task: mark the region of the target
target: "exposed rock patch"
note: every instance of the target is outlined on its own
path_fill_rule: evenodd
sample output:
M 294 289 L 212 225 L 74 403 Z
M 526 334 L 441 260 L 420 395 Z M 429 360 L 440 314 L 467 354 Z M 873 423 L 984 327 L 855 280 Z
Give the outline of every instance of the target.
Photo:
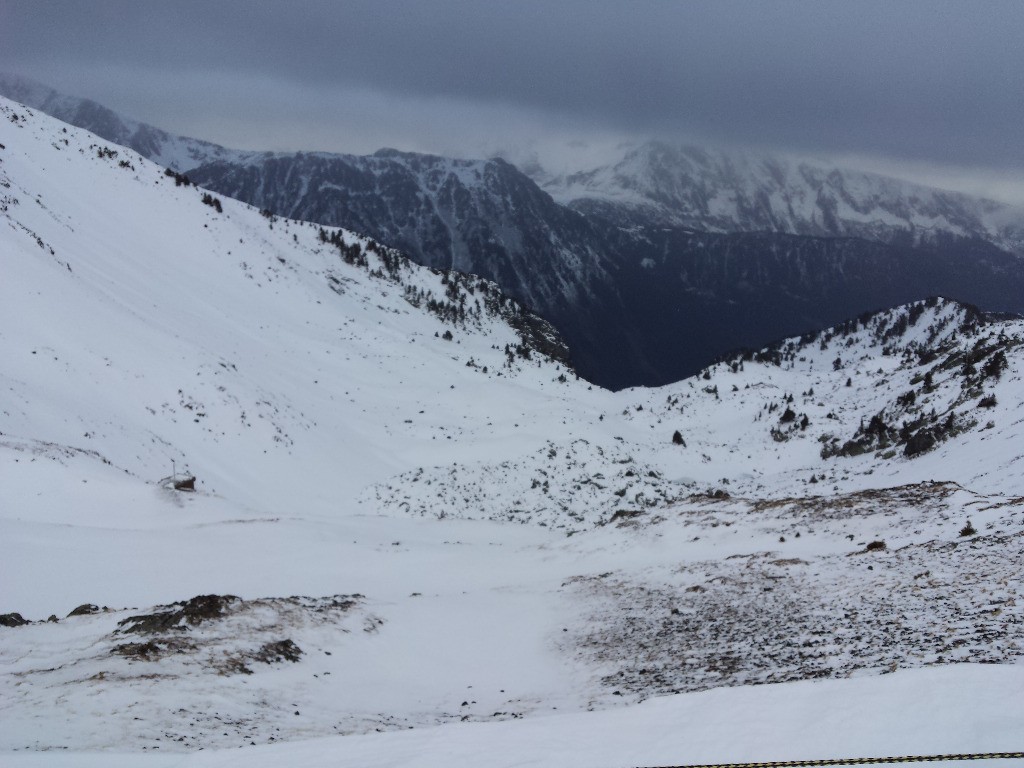
M 207 621 L 223 617 L 230 609 L 241 602 L 240 598 L 229 595 L 200 595 L 182 603 L 177 603 L 152 613 L 132 616 L 119 622 L 120 631 L 125 633 L 158 634 L 174 629 L 183 629 L 187 626 L 198 626 Z
M 90 615 L 97 613 L 101 610 L 97 605 L 87 603 L 78 606 L 67 615 L 67 618 L 78 616 Z

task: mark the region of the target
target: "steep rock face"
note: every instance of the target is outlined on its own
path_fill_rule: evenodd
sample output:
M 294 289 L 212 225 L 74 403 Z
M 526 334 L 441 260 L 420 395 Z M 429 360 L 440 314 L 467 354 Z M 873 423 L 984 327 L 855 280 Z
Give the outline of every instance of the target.
M 628 151 L 621 160 L 608 165 L 552 178 L 537 176 L 539 182 L 556 200 L 583 212 L 608 218 L 624 225 L 642 222 L 650 226 L 678 226 L 717 232 L 772 232 L 818 236 L 846 236 L 886 242 L 910 236 L 921 239 L 937 232 L 985 239 L 1002 248 L 1024 254 L 1024 209 L 958 193 L 930 188 L 887 177 L 805 160 L 717 151 L 651 142 Z

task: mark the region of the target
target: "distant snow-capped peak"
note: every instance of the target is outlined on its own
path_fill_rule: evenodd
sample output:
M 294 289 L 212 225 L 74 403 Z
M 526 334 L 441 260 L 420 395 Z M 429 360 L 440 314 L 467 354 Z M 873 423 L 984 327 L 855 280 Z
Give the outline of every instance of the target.
M 819 236 L 853 236 L 890 242 L 901 231 L 923 236 L 933 232 L 980 237 L 1020 253 L 1024 251 L 1024 209 L 960 193 L 932 188 L 881 175 L 837 167 L 820 161 L 650 142 L 628 150 L 617 162 L 538 180 L 557 201 L 586 212 L 620 209 L 622 218 L 638 216 L 648 222 L 721 232 L 766 231 Z

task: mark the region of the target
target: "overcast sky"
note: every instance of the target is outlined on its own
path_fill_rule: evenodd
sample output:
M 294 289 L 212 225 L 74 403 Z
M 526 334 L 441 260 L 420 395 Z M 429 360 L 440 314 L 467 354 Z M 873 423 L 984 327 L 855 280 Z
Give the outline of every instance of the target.
M 32 77 L 61 91 L 93 98 L 117 111 L 169 130 L 239 148 L 323 150 L 362 153 L 384 146 L 469 157 L 501 153 L 520 162 L 535 154 L 547 168 L 599 160 L 619 144 L 653 137 L 719 146 L 740 146 L 843 159 L 849 164 L 1024 204 L 1024 2 L 858 0 L 658 2 L 537 2 L 337 1 L 241 2 L 234 0 L 96 1 L 0 0 L 0 69 Z

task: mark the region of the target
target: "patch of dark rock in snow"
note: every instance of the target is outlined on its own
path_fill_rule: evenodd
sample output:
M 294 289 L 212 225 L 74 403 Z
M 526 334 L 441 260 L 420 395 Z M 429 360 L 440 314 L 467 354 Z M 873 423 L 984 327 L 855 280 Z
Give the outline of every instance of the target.
M 961 662 L 1010 664 L 1024 657 L 1024 604 L 1019 593 L 1019 558 L 1024 536 L 1015 522 L 1020 500 L 984 502 L 1003 514 L 990 533 L 963 539 L 953 527 L 945 540 L 924 533 L 908 544 L 906 538 L 947 515 L 944 504 L 957 486 L 937 483 L 863 492 L 840 497 L 743 504 L 746 516 L 758 515 L 757 506 L 770 507 L 777 523 L 796 513 L 801 521 L 836 527 L 879 515 L 898 543 L 873 541 L 854 551 L 793 558 L 771 551 L 679 564 L 678 568 L 631 577 L 613 574 L 576 577 L 564 586 L 578 599 L 590 602 L 592 612 L 572 641 L 577 656 L 600 666 L 607 689 L 647 696 L 733 686 L 851 675 L 858 672 L 884 673 L 899 668 Z M 893 509 L 901 509 L 907 518 L 892 526 Z M 715 525 L 708 516 L 697 525 Z M 716 514 L 706 507 L 696 515 Z M 859 552 L 871 557 L 848 557 Z
M 230 607 L 242 601 L 236 596 L 200 595 L 181 603 L 177 603 L 149 614 L 132 616 L 119 622 L 120 631 L 127 633 L 150 634 L 161 633 L 171 629 L 182 629 L 186 626 L 197 626 L 206 621 L 223 617 Z

